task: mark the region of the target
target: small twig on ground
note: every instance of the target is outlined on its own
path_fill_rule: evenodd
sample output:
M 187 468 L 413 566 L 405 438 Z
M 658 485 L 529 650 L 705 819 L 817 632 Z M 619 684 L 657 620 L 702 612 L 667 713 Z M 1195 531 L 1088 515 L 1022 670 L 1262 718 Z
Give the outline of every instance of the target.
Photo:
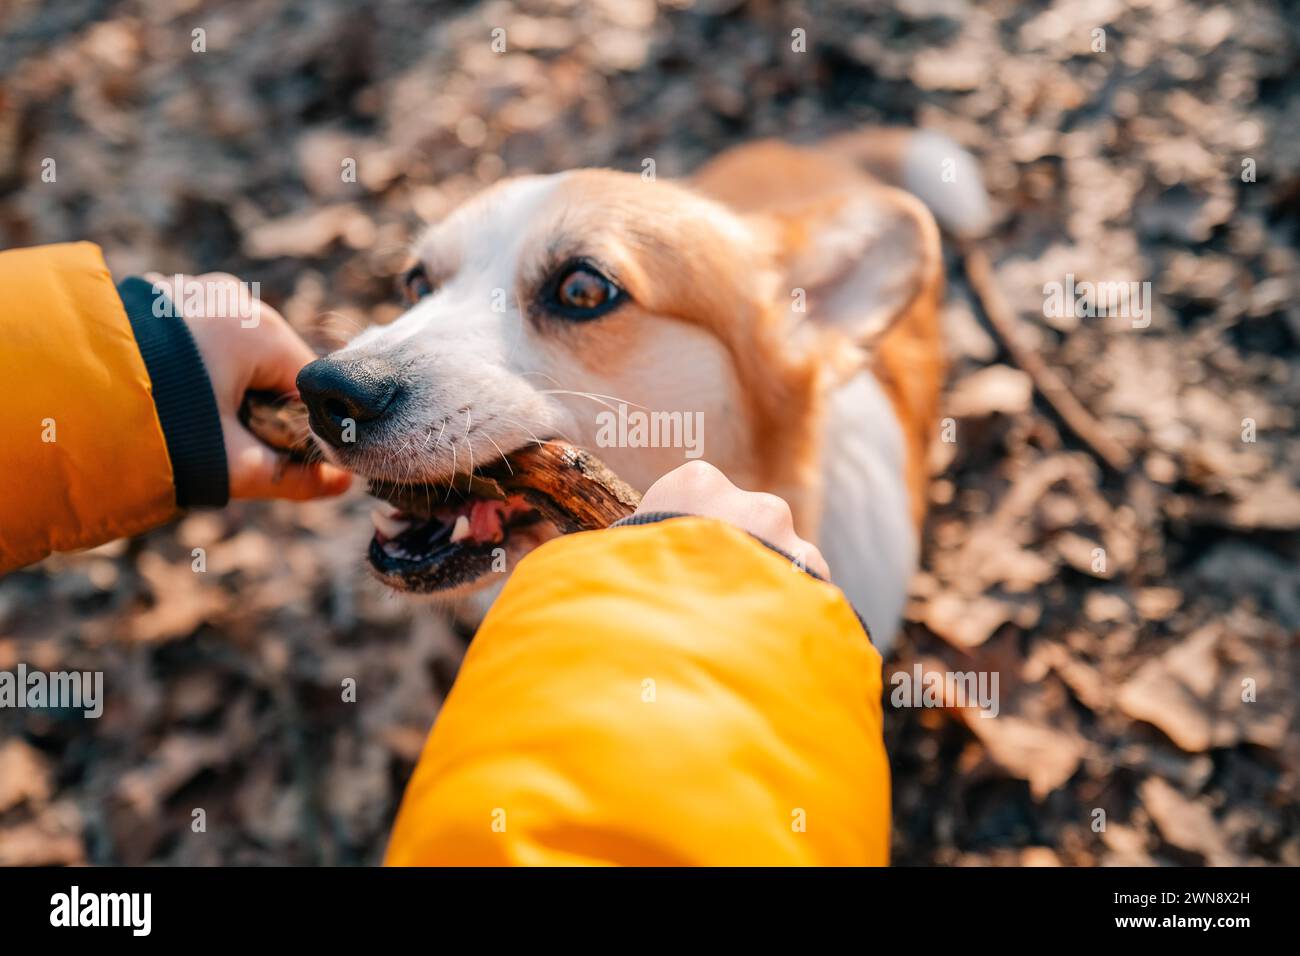
M 1017 366 L 1029 375 L 1035 387 L 1075 435 L 1099 458 L 1114 471 L 1122 473 L 1130 467 L 1133 458 L 1128 450 L 1109 434 L 1105 428 L 1079 400 L 1064 381 L 1035 353 L 1026 347 L 1020 331 L 1020 321 L 1002 294 L 986 253 L 975 242 L 961 242 L 958 246 L 961 252 L 966 275 L 986 316 Z

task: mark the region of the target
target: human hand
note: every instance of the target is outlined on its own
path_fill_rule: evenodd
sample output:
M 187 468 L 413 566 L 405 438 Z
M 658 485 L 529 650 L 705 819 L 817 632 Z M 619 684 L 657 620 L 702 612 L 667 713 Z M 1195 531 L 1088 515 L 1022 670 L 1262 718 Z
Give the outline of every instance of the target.
M 144 277 L 172 300 L 195 340 L 213 390 L 221 420 L 231 498 L 282 498 L 300 500 L 343 493 L 351 483 L 351 474 L 328 463 L 291 463 L 256 439 L 241 423 L 237 413 L 246 392 L 253 389 L 297 396 L 295 381 L 299 369 L 317 357 L 279 314 L 250 293 L 248 286 L 229 274 L 211 273 L 195 276 L 164 276 L 151 272 Z M 202 284 L 204 294 L 194 295 L 195 283 Z
M 803 566 L 829 580 L 831 572 L 817 547 L 801 538 L 795 532 L 790 507 L 784 499 L 768 493 L 743 491 L 737 487 L 717 468 L 703 461 L 692 461 L 675 469 L 662 477 L 647 490 L 635 513 L 675 512 L 715 518 L 725 521 L 800 559 Z

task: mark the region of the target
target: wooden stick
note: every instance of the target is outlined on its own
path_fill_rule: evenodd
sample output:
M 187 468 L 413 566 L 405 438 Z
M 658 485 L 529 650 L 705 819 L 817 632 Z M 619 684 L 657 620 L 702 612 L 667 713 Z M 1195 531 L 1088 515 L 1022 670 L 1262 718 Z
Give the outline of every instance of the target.
M 633 513 L 641 496 L 591 453 L 565 442 L 551 441 L 522 448 L 471 473 L 452 478 L 454 492 L 499 500 L 520 495 L 564 532 L 601 529 Z M 285 399 L 263 392 L 249 392 L 240 408 L 240 419 L 261 441 L 297 460 L 305 460 L 312 451 L 306 408 L 298 399 Z M 446 485 L 410 484 L 371 480 L 370 492 L 415 516 L 424 517 L 451 493 Z
M 238 413 L 240 420 L 257 438 L 270 447 L 282 452 L 294 461 L 304 461 L 312 455 L 313 450 L 306 407 L 300 400 L 280 397 L 274 393 L 262 391 L 249 391 L 245 396 Z
M 1001 293 L 988 258 L 980 246 L 972 242 L 960 242 L 966 274 L 990 323 L 1007 349 L 1016 365 L 1029 375 L 1039 393 L 1043 396 L 1074 434 L 1114 471 L 1122 473 L 1132 465 L 1132 458 L 1128 450 L 1116 440 L 1071 391 L 1067 384 L 1034 352 L 1025 346 L 1020 321 Z

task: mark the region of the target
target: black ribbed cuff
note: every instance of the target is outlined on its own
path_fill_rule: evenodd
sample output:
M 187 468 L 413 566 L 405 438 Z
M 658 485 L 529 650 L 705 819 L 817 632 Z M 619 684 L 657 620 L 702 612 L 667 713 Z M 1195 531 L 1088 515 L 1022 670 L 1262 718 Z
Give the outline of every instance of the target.
M 151 381 L 153 398 L 172 466 L 177 504 L 182 508 L 225 505 L 229 499 L 228 466 L 225 453 L 222 427 L 216 400 L 200 354 L 186 324 L 163 293 L 155 291 L 151 283 L 135 276 L 123 280 L 117 287 Z
M 669 512 L 646 512 L 644 513 L 635 513 L 613 523 L 608 527 L 619 527 L 644 525 L 656 523 L 673 518 L 694 516 L 687 513 Z

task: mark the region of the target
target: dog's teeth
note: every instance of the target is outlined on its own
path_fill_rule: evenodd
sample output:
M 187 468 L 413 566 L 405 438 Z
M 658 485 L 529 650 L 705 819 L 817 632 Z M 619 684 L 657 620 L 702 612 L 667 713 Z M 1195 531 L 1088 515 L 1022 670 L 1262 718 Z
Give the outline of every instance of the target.
M 465 515 L 459 515 L 454 524 L 450 537 L 450 543 L 456 543 L 466 538 L 470 537 L 470 523 L 469 518 Z
M 371 513 L 372 522 L 376 530 L 386 538 L 395 538 L 409 528 L 409 522 L 397 519 L 394 515 L 401 513 L 396 509 L 389 509 L 377 506 Z

